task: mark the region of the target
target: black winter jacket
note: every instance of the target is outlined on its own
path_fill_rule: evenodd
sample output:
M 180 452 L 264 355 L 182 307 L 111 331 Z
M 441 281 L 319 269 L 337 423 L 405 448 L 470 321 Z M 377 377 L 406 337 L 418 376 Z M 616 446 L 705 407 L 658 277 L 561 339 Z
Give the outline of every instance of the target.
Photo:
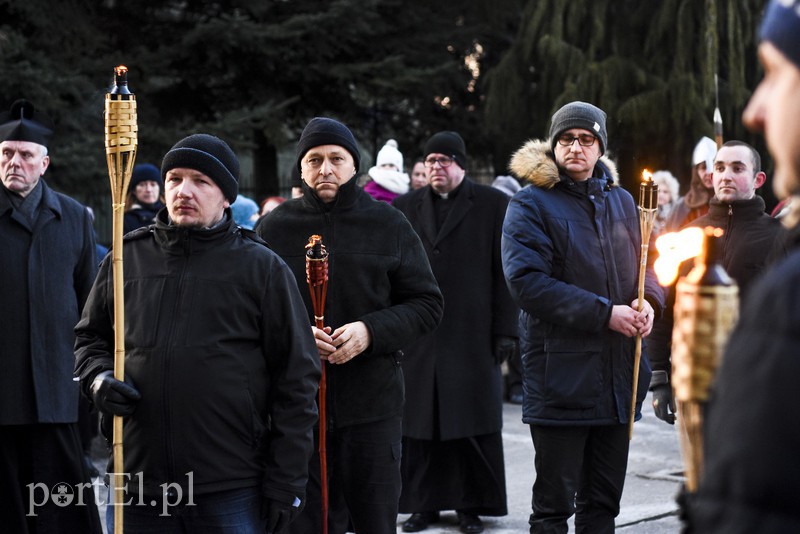
M 796 228 L 793 233 L 790 255 L 772 267 L 756 281 L 742 305 L 740 318 L 730 338 L 711 392 L 704 425 L 704 473 L 695 496 L 690 497 L 686 532 L 709 534 L 782 533 L 800 532 L 800 509 L 797 504 L 800 493 L 800 412 L 795 409 L 800 362 L 798 348 L 800 342 L 800 236 Z
M 523 421 L 530 424 L 559 425 L 601 425 L 626 423 L 629 419 L 632 391 L 635 338 L 628 338 L 607 328 L 613 305 L 630 305 L 637 296 L 641 242 L 638 211 L 632 196 L 616 184 L 616 170 L 611 161 L 603 157 L 596 166 L 593 177 L 588 178 L 586 192 L 566 176 L 560 175 L 548 143 L 532 141 L 521 148 L 512 159 L 510 170 L 532 182 L 513 197 L 508 208 L 503 229 L 502 248 L 503 268 L 512 295 L 520 307 L 520 345 L 524 374 Z M 638 381 L 636 419 L 641 417 L 640 410 L 650 379 L 650 368 L 646 353 L 643 349 Z M 645 279 L 645 297 L 659 315 L 663 307 L 663 294 L 650 269 Z
M 709 204 L 709 213 L 690 222 L 685 227 L 701 227 L 711 226 L 723 229 L 724 233 L 718 239 L 717 248 L 720 252 L 720 263 L 726 271 L 736 282 L 739 287 L 740 303 L 745 298 L 751 285 L 760 273 L 766 270 L 767 266 L 786 255 L 785 230 L 779 221 L 765 213 L 765 203 L 761 197 L 757 196 L 751 199 L 722 203 L 714 197 Z M 666 371 L 668 376 L 672 370 L 670 365 L 672 332 L 674 322 L 673 311 L 675 299 L 675 284 L 667 290 L 667 305 L 664 316 L 655 326 L 650 341 L 650 359 L 654 371 Z M 689 261 L 682 266 L 682 274 L 688 274 L 694 262 Z
M 169 226 L 165 209 L 159 213 L 156 224 L 128 234 L 124 242 L 126 375 L 142 395 L 134 414 L 125 419 L 125 473 L 143 473 L 144 495 L 160 495 L 162 483 L 180 483 L 186 496 L 189 472 L 193 473 L 193 492 L 199 494 L 258 485 L 263 480 L 267 496 L 286 502 L 304 496 L 308 461 L 313 449 L 312 430 L 318 418 L 314 401 L 320 374 L 319 358 L 294 279 L 286 264 L 253 235 L 237 227 L 226 209 L 226 222 L 212 229 L 200 230 Z M 104 261 L 76 331 L 76 372 L 88 397 L 90 384 L 99 372 L 113 368 L 113 302 L 112 263 L 110 254 Z M 135 478 L 130 485 L 135 492 L 139 491 Z
M 363 321 L 370 332 L 372 346 L 346 364 L 327 366 L 327 424 L 329 429 L 382 420 L 403 414 L 404 392 L 400 350 L 413 340 L 435 328 L 443 315 L 443 300 L 420 240 L 402 213 L 384 202 L 374 200 L 351 179 L 341 187 L 335 200 L 327 205 L 305 184 L 303 197 L 285 202 L 268 214 L 258 226 L 257 232 L 286 262 L 293 271 L 306 304 L 309 329 L 314 320 L 305 271 L 305 247 L 311 234 L 321 235 L 329 254 L 329 278 L 324 323 L 334 329 L 351 322 Z

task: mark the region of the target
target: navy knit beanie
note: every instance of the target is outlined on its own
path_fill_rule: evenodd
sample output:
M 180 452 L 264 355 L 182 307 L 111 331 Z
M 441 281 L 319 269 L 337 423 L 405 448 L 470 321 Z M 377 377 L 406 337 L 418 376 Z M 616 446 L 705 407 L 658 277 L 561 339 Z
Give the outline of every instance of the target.
M 148 163 L 143 163 L 134 166 L 129 184 L 128 191 L 133 192 L 138 184 L 147 181 L 155 181 L 159 186 L 161 195 L 164 191 L 163 182 L 160 170 L 155 165 Z
M 298 142 L 296 150 L 296 165 L 299 170 L 301 161 L 309 150 L 315 147 L 326 145 L 336 145 L 344 148 L 353 156 L 356 172 L 358 172 L 360 164 L 360 155 L 355 138 L 350 130 L 341 122 L 325 117 L 316 117 L 311 120 L 304 129 Z
M 203 173 L 213 180 L 221 190 L 228 201 L 233 204 L 238 194 L 239 162 L 235 154 L 225 142 L 214 136 L 206 134 L 193 134 L 176 143 L 164 157 L 161 169 L 161 177 L 165 177 L 168 171 L 175 168 L 189 168 Z
M 800 29 L 800 0 L 773 0 L 767 8 L 761 29 L 761 40 L 770 42 L 784 54 L 796 67 L 800 68 Z
M 457 132 L 451 131 L 442 131 L 431 136 L 425 145 L 423 156 L 424 158 L 433 153 L 438 153 L 450 156 L 454 159 L 462 169 L 467 170 L 467 157 L 465 144 L 463 139 Z
M 558 136 L 566 131 L 574 128 L 578 128 L 590 131 L 599 139 L 601 147 L 601 154 L 605 154 L 607 143 L 606 116 L 605 112 L 593 105 L 585 102 L 575 101 L 565 105 L 553 114 L 551 121 L 550 134 L 550 139 L 551 149 L 555 150 Z

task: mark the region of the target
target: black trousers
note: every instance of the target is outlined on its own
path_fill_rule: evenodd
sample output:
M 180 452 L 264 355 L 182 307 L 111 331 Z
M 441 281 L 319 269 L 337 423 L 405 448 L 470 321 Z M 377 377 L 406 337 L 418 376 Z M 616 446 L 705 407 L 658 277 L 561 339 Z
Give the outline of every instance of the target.
M 0 425 L 0 531 L 18 534 L 67 533 L 101 533 L 101 527 L 95 500 L 94 489 L 83 462 L 82 447 L 76 423 L 66 424 Z
M 577 534 L 614 534 L 614 521 L 619 512 L 627 465 L 629 445 L 627 425 L 589 426 L 554 426 L 530 425 L 535 452 L 535 462 L 536 478 L 533 486 L 532 513 L 529 520 L 531 534 L 568 533 L 567 519 L 575 513 L 575 530 Z
M 349 528 L 358 534 L 395 534 L 401 485 L 400 465 L 401 457 L 402 419 L 400 415 L 390 419 L 342 428 L 328 434 L 327 454 L 329 507 L 328 514 L 328 534 L 344 534 Z M 315 452 L 309 465 L 309 481 L 306 488 L 306 503 L 303 510 L 290 526 L 291 534 L 304 534 L 321 532 L 321 491 L 319 454 Z M 315 431 L 315 451 L 318 450 L 318 436 Z

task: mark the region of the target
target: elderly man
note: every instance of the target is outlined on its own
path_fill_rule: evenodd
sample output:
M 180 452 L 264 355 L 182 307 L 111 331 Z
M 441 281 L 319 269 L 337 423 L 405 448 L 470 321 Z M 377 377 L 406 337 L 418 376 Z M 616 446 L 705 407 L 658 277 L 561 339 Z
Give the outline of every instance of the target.
M 465 143 L 457 132 L 442 130 L 429 138 L 424 148 L 425 164 L 430 184 L 395 200 L 394 205 L 404 213 L 420 237 L 446 302 L 444 317 L 438 329 L 409 347 L 405 372 L 406 389 L 409 393 L 403 426 L 403 491 L 400 504 L 401 512 L 413 513 L 403 524 L 403 532 L 418 532 L 439 518 L 439 511 L 456 510 L 462 532 L 477 533 L 484 529 L 480 515 L 501 516 L 507 513 L 502 436 L 502 386 L 501 365 L 517 348 L 517 310 L 506 287 L 500 259 L 500 241 L 502 224 L 509 198 L 497 189 L 475 183 L 467 177 L 467 155 Z
M 607 145 L 606 113 L 590 103 L 572 102 L 559 109 L 552 117 L 549 142 L 531 141 L 513 155 L 509 169 L 532 184 L 513 196 L 503 228 L 503 268 L 512 294 L 521 308 L 520 331 L 524 382 L 523 421 L 529 424 L 535 451 L 536 480 L 533 487 L 532 512 L 529 520 L 531 533 L 567 532 L 567 520 L 574 512 L 576 533 L 613 533 L 624 484 L 629 445 L 627 425 L 631 408 L 635 336 L 650 334 L 655 314 L 661 311 L 664 296 L 651 271 L 647 274 L 642 312 L 637 301 L 639 254 L 641 241 L 637 208 L 632 196 L 617 184 L 616 166 L 604 155 Z M 646 352 L 642 354 L 635 418 L 641 418 L 640 410 L 651 375 Z
M 303 304 L 288 266 L 251 232 L 236 226 L 229 209 L 238 192 L 239 162 L 224 140 L 200 133 L 177 142 L 163 158 L 161 173 L 164 180 L 167 206 L 158 213 L 155 224 L 127 234 L 124 244 L 125 276 L 125 383 L 113 379 L 113 289 L 110 257 L 104 261 L 76 330 L 76 369 L 83 390 L 103 414 L 125 416 L 124 459 L 130 495 L 124 514 L 125 532 L 282 532 L 304 501 L 308 459 L 312 448 L 312 428 L 318 419 L 314 399 L 320 369 Z
M 296 166 L 301 171 L 303 196 L 284 202 L 264 218 L 256 230 L 290 266 L 300 287 L 306 287 L 305 246 L 311 234 L 321 235 L 329 253 L 329 277 L 324 329 L 313 328 L 320 357 L 327 369 L 327 454 L 329 497 L 328 518 L 321 518 L 320 458 L 315 453 L 310 470 L 307 505 L 291 530 L 299 534 L 320 532 L 323 519 L 328 522 L 330 534 L 344 534 L 351 520 L 356 533 L 395 534 L 400 487 L 401 427 L 404 399 L 401 349 L 421 335 L 435 329 L 442 315 L 443 301 L 421 243 L 404 216 L 386 203 L 374 200 L 353 179 L 359 168 L 360 156 L 354 136 L 345 125 L 328 117 L 312 118 L 303 131 L 296 149 Z M 313 309 L 306 289 L 307 321 L 313 325 Z
M 800 418 L 796 409 L 796 378 L 800 373 L 800 360 L 796 355 L 800 328 L 800 252 L 798 248 L 797 203 L 793 202 L 788 257 L 771 268 L 768 273 L 752 286 L 726 350 L 709 400 L 704 433 L 705 471 L 688 511 L 689 527 L 693 533 L 780 533 L 800 531 L 800 510 L 796 504 L 800 491 Z M 744 111 L 743 120 L 751 129 L 763 132 L 775 164 L 773 188 L 780 199 L 800 192 L 800 78 L 800 0 L 775 0 L 769 4 L 762 26 L 759 53 L 766 74 Z
M 83 455 L 77 426 L 79 397 L 78 385 L 72 380 L 74 327 L 89 292 L 96 271 L 94 238 L 88 210 L 69 197 L 51 190 L 42 178 L 50 162 L 47 147 L 53 132 L 53 122 L 28 102 L 21 99 L 13 104 L 10 111 L 0 115 L 0 251 L 0 337 L 2 341 L 2 370 L 0 374 L 0 503 L 0 525 L 9 532 L 101 532 L 89 477 L 82 460 Z M 81 496 L 83 507 L 72 503 L 62 507 L 49 497 L 59 483 L 67 484 L 71 497 Z

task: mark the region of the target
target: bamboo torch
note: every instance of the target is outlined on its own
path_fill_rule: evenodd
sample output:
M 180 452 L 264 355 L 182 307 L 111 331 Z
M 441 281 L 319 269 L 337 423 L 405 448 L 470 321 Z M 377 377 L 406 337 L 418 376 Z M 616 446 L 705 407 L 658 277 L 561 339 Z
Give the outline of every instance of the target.
M 114 339 L 115 343 L 114 364 L 114 378 L 124 382 L 125 348 L 123 262 L 123 227 L 125 199 L 134 163 L 138 141 L 137 117 L 135 96 L 129 90 L 127 84 L 127 68 L 121 65 L 115 68 L 114 87 L 106 94 L 104 115 L 105 127 L 105 147 L 111 187 L 113 216 L 112 258 L 114 301 Z M 114 475 L 113 479 L 114 503 L 114 534 L 123 534 L 123 475 L 124 471 L 123 452 L 123 419 L 119 416 L 113 416 L 113 437 Z
M 316 327 L 320 329 L 324 329 L 324 317 L 328 278 L 328 253 L 319 235 L 311 235 L 306 246 L 306 272 Z M 322 371 L 318 393 L 319 419 L 319 444 L 321 499 L 322 534 L 328 534 L 328 500 L 326 426 L 326 398 L 327 394 L 326 373 L 327 362 L 323 361 L 321 371 Z
M 715 73 L 715 108 L 713 118 L 715 138 L 716 145 L 718 150 L 723 146 L 723 123 L 719 106 L 718 76 Z M 711 169 L 707 169 L 707 172 L 711 172 Z
M 658 207 L 657 199 L 658 195 L 658 187 L 652 179 L 652 174 L 646 168 L 642 173 L 642 181 L 640 185 L 639 205 L 641 242 L 641 253 L 638 283 L 638 311 L 642 312 L 644 301 L 644 291 L 648 252 L 650 238 L 653 228 Z M 632 396 L 629 417 L 629 440 L 632 438 L 638 387 L 638 380 L 642 349 L 642 335 L 637 333 L 636 340 L 632 384 Z
M 709 227 L 704 230 L 703 252 L 699 255 L 694 269 L 677 282 L 674 312 L 675 321 L 672 340 L 672 381 L 677 407 L 678 429 L 685 468 L 686 487 L 689 492 L 695 492 L 703 469 L 703 447 L 702 432 L 703 410 L 709 394 L 709 388 L 721 359 L 725 344 L 738 316 L 738 287 L 719 264 L 716 242 L 723 230 Z

